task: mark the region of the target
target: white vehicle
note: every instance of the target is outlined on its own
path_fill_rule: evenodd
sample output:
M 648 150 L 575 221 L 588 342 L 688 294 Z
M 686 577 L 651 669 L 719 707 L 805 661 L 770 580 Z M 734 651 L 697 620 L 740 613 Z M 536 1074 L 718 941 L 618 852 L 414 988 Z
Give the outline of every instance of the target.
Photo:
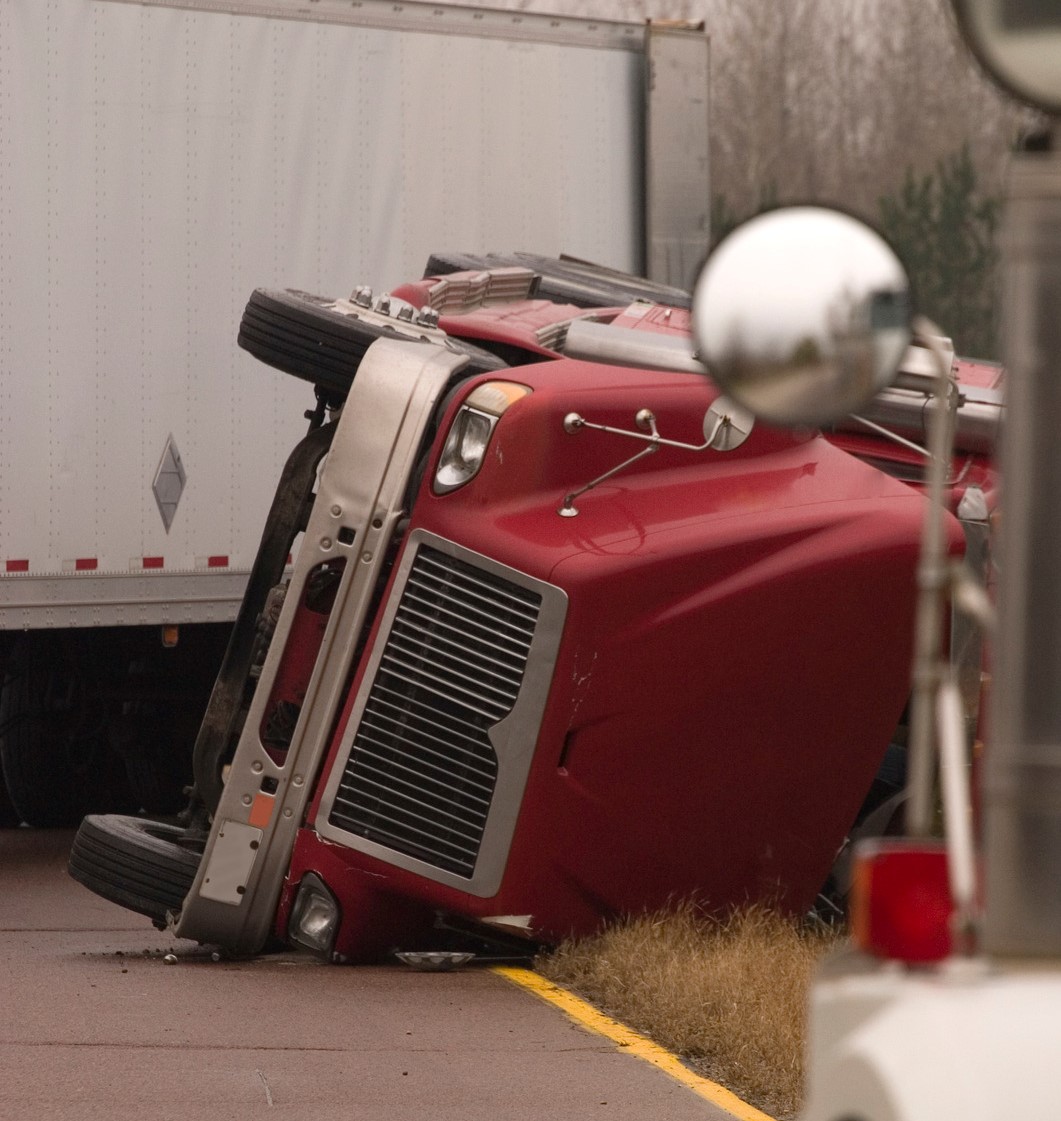
M 171 810 L 181 806 L 195 732 L 241 600 L 283 457 L 305 428 L 303 394 L 290 378 L 270 377 L 235 344 L 241 313 L 253 287 L 273 285 L 344 294 L 361 275 L 387 286 L 420 274 L 431 252 L 440 248 L 563 253 L 686 287 L 707 239 L 707 39 L 701 30 L 411 3 L 259 0 L 5 0 L 0 6 L 0 677 L 0 757 L 13 809 L 0 794 L 0 818 L 45 826 L 73 822 L 91 808 Z
M 940 356 L 928 469 L 938 512 L 927 520 L 919 577 L 921 600 L 905 837 L 864 843 L 856 853 L 852 948 L 827 961 L 812 987 L 808 1052 L 808 1097 L 802 1121 L 995 1121 L 1000 1118 L 1057 1116 L 1056 1066 L 1061 1037 L 1061 710 L 1057 699 L 1061 652 L 1056 427 L 1061 410 L 1061 335 L 1057 308 L 1061 290 L 1061 153 L 1047 151 L 1020 155 L 1013 166 L 1003 240 L 1008 397 L 1002 473 L 1006 492 L 1000 537 L 999 618 L 992 659 L 991 725 L 982 763 L 971 767 L 957 682 L 937 650 L 944 603 L 992 628 L 994 611 L 983 592 L 946 561 L 940 504 L 951 437 L 948 427 L 958 398 L 949 363 Z M 1061 103 L 1061 17 L 1056 6 L 1025 0 L 957 0 L 958 19 L 983 63 L 1010 89 L 1051 113 L 1054 145 Z M 747 385 L 728 384 L 729 392 L 748 406 L 754 392 L 791 420 L 823 419 L 832 403 L 819 370 L 787 370 L 785 378 L 764 378 L 765 360 L 743 354 Z M 937 758 L 945 837 L 933 838 Z M 806 253 L 793 275 L 807 289 Z M 777 240 L 771 257 L 783 272 L 784 246 Z M 701 353 L 710 356 L 711 329 L 700 337 Z M 738 323 L 747 337 L 755 337 L 752 319 Z M 755 261 L 743 256 L 739 270 L 755 271 Z

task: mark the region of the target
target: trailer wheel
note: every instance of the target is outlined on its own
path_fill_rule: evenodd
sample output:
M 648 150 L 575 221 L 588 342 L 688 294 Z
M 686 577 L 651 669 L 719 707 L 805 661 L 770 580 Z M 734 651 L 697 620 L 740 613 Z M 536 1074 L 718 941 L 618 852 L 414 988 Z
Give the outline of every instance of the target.
M 122 806 L 129 797 L 123 768 L 107 747 L 102 713 L 91 683 L 85 680 L 78 662 L 56 636 L 45 633 L 27 635 L 13 652 L 0 701 L 0 770 L 17 817 L 32 827 L 51 828 L 75 825 L 88 810 L 99 808 L 105 800 Z
M 21 820 L 20 816 L 14 807 L 7 792 L 6 785 L 3 779 L 2 773 L 0 773 L 0 828 L 11 828 L 19 825 Z
M 131 807 L 150 815 L 165 816 L 177 813 L 187 805 L 187 791 L 193 780 L 191 764 L 191 746 L 195 741 L 201 710 L 206 706 L 206 698 L 200 705 L 186 708 L 180 703 L 153 703 L 148 699 L 140 701 L 137 711 L 111 720 L 108 728 L 109 744 L 122 763 L 131 796 Z
M 386 325 L 335 310 L 333 300 L 299 291 L 256 289 L 245 307 L 238 335 L 238 345 L 266 364 L 311 382 L 329 392 L 345 397 L 361 362 L 370 345 L 381 338 L 419 339 L 425 336 L 413 323 L 395 318 Z M 463 372 L 468 375 L 507 367 L 505 362 L 490 352 L 458 339 L 448 338 L 445 343 L 450 348 L 469 357 L 469 363 Z
M 187 804 L 188 798 L 186 791 L 191 782 L 189 760 L 174 752 L 168 753 L 158 752 L 127 757 L 124 761 L 125 769 L 133 801 L 139 808 L 147 813 L 165 815 L 177 813 Z M 186 742 L 195 742 L 193 737 Z
M 83 820 L 74 840 L 69 860 L 69 872 L 73 878 L 101 897 L 150 918 L 159 927 L 165 927 L 168 912 L 179 911 L 192 884 L 202 856 L 205 838 L 168 823 L 122 815 L 90 815 Z

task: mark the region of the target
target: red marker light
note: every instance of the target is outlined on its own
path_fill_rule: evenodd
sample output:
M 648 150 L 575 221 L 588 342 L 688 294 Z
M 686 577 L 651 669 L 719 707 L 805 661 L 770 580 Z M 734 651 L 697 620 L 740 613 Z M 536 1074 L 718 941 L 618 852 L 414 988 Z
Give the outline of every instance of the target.
M 949 886 L 946 849 L 942 842 L 922 839 L 889 838 L 861 843 L 856 850 L 851 911 L 853 937 L 859 948 L 878 957 L 913 963 L 929 963 L 942 960 L 952 952 L 951 917 L 954 909 Z

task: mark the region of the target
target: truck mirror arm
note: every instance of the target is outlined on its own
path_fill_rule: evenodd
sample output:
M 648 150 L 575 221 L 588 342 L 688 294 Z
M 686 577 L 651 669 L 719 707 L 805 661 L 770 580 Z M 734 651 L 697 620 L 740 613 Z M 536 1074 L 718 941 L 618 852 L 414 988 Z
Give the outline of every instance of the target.
M 945 667 L 939 650 L 944 598 L 951 590 L 951 568 L 947 555 L 944 510 L 944 492 L 952 455 L 955 417 L 958 396 L 947 355 L 940 341 L 941 331 L 922 315 L 914 319 L 914 331 L 936 360 L 936 398 L 947 406 L 931 410 L 928 456 L 926 471 L 927 499 L 918 574 L 918 596 L 911 711 L 910 772 L 907 832 L 914 836 L 928 836 L 932 827 L 936 731 L 934 697 L 945 677 Z
M 705 442 L 697 445 L 666 439 L 659 434 L 654 413 L 649 409 L 645 408 L 638 411 L 634 421 L 643 432 L 632 431 L 589 422 L 577 413 L 566 414 L 563 424 L 566 432 L 573 434 L 583 428 L 629 437 L 647 442 L 647 447 L 578 489 L 567 494 L 557 512 L 562 517 L 576 517 L 580 511 L 573 504 L 577 498 L 646 456 L 664 446 L 697 452 L 706 450 L 714 445 L 722 430 L 732 422 L 724 412 L 719 411 L 709 415 L 708 420 L 712 423 L 709 430 L 705 422 Z

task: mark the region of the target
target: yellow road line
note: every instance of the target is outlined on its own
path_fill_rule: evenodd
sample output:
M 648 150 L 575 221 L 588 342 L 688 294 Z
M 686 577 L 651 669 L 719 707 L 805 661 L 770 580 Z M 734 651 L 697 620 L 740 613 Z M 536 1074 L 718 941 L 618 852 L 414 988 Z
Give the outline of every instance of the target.
M 678 1057 L 645 1037 L 605 1015 L 577 996 L 530 970 L 496 965 L 493 972 L 520 986 L 561 1010 L 576 1023 L 609 1039 L 619 1047 L 662 1070 L 714 1105 L 726 1111 L 739 1121 L 774 1121 L 771 1117 L 750 1105 L 720 1085 L 689 1070 Z

